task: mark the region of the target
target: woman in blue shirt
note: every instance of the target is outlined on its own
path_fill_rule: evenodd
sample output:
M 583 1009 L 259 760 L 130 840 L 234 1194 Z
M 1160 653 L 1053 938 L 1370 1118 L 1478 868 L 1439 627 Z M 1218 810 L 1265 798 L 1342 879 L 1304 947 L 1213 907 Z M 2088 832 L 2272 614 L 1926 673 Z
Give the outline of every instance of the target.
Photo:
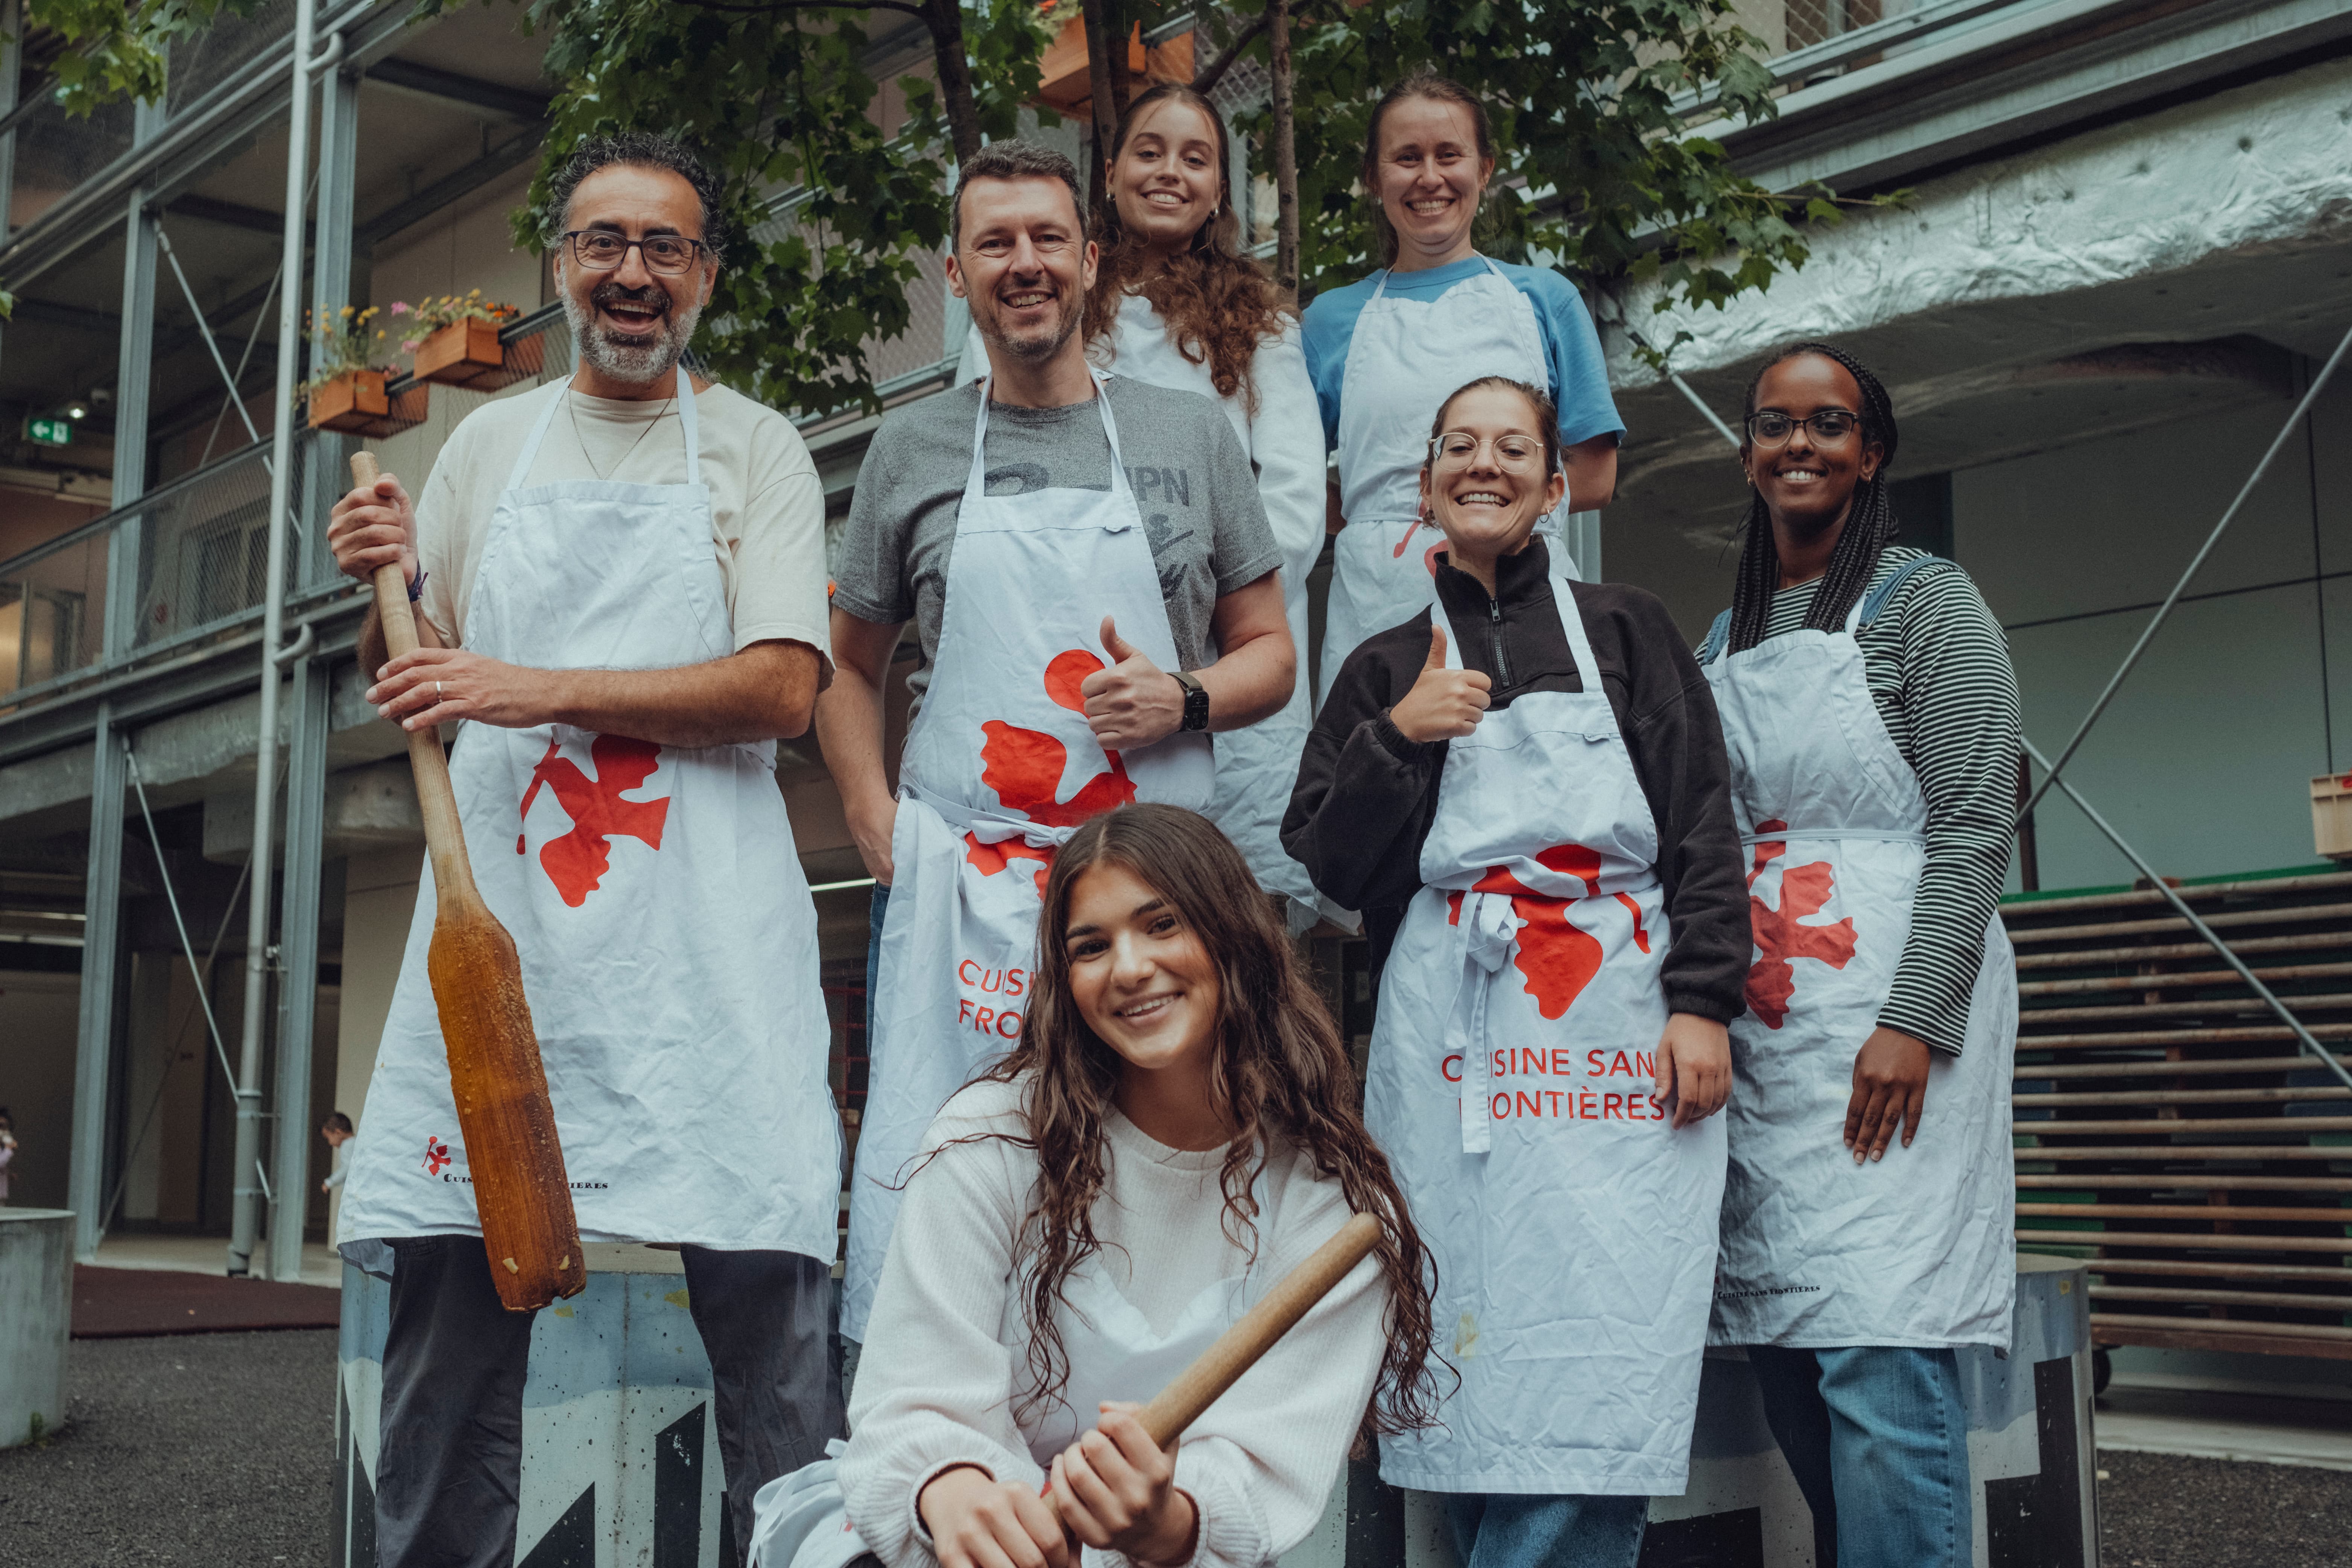
M 1430 424 L 1444 395 L 1471 379 L 1499 374 L 1549 390 L 1558 407 L 1569 497 L 1559 512 L 1605 506 L 1613 493 L 1620 421 L 1611 399 L 1597 335 L 1577 290 L 1554 269 L 1495 262 L 1475 250 L 1473 226 L 1496 164 L 1485 106 L 1461 85 L 1424 69 L 1392 87 L 1373 110 L 1362 167 L 1363 188 L 1378 201 L 1374 222 L 1386 266 L 1365 280 L 1318 295 L 1304 317 L 1305 351 L 1329 446 L 1337 450 L 1342 520 L 1320 666 L 1318 703 L 1348 654 L 1368 638 L 1423 610 L 1434 598 L 1429 555 L 1444 547 L 1443 534 L 1422 515 L 1419 480 Z

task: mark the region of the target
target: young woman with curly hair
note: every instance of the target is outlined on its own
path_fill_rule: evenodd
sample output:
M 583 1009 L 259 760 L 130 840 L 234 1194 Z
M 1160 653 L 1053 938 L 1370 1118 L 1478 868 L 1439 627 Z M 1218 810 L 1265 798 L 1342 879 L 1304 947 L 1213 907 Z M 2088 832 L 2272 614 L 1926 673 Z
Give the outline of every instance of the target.
M 1089 360 L 1103 372 L 1208 397 L 1222 407 L 1255 471 L 1258 498 L 1279 548 L 1286 614 L 1297 647 L 1307 647 L 1307 581 L 1325 541 L 1325 465 L 1314 389 L 1307 376 L 1298 322 L 1263 268 L 1240 250 L 1241 225 L 1230 183 L 1232 158 L 1228 131 L 1214 104 L 1185 84 L 1162 84 L 1136 96 L 1112 142 L 1107 199 L 1093 216 L 1101 262 L 1086 301 L 1083 329 Z M 1263 721 L 1217 736 L 1215 794 L 1207 813 L 1242 851 L 1261 888 L 1286 900 L 1294 931 L 1316 918 L 1315 894 L 1306 872 L 1281 849 L 1278 828 L 1311 713 L 1311 690 L 1303 672 L 1286 707 Z M 1152 485 L 1190 486 L 1206 476 L 1174 473 L 1137 479 L 1138 498 L 1150 520 Z M 965 379 L 975 379 L 987 369 L 976 344 L 966 351 Z
M 1086 823 L 1055 856 L 1044 895 L 1039 949 L 1019 1047 L 944 1107 L 908 1181 L 855 1383 L 849 1443 L 832 1465 L 851 1531 L 814 1520 L 793 1532 L 798 1557 L 766 1531 L 817 1478 L 788 1478 L 762 1498 L 761 1568 L 843 1563 L 861 1548 L 898 1568 L 1076 1568 L 1077 1542 L 1141 1563 L 1262 1568 L 1309 1533 L 1363 1420 L 1388 1433 L 1425 1424 L 1435 1401 L 1427 1257 L 1386 1161 L 1356 1111 L 1349 1064 L 1330 1016 L 1235 848 L 1202 816 L 1149 803 L 1120 808 Z M 1356 1211 L 1381 1216 L 1378 1248 L 1187 1432 L 1172 1453 L 1152 1446 L 1132 1413 Z M 1056 1492 L 1069 1535 L 1039 1497 L 1041 1484 Z

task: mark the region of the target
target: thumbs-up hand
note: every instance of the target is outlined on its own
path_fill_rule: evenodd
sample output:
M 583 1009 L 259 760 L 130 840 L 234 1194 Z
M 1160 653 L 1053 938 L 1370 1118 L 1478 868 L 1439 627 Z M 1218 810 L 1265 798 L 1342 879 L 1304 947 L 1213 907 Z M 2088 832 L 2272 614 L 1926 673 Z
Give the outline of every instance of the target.
M 1390 719 L 1411 742 L 1424 742 L 1469 736 L 1490 704 L 1491 679 L 1482 672 L 1446 668 L 1446 634 L 1443 626 L 1433 625 L 1429 655 L 1412 689 L 1391 709 Z
M 1108 752 L 1152 744 L 1179 730 L 1182 720 L 1184 691 L 1181 684 L 1118 635 L 1112 616 L 1106 616 L 1099 629 L 1102 644 L 1115 663 L 1086 678 L 1079 688 L 1085 714 L 1097 741 Z

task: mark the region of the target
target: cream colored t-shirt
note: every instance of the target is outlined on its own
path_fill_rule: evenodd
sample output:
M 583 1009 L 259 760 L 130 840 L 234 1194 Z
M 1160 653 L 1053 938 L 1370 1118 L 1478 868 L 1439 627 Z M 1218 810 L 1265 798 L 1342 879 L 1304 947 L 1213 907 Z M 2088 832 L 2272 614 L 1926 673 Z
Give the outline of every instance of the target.
M 574 393 L 559 382 L 523 395 L 486 403 L 453 431 L 416 500 L 420 563 L 428 574 L 420 606 L 445 643 L 463 647 L 466 613 L 496 505 L 530 432 L 551 399 L 565 398 L 536 455 L 527 486 L 599 479 L 646 484 L 683 484 L 687 474 L 681 422 L 674 400 L 617 401 Z M 756 642 L 779 638 L 805 644 L 820 654 L 822 676 L 830 667 L 822 484 L 798 429 L 778 413 L 720 385 L 696 394 L 702 479 L 711 492 L 713 542 L 738 651 Z

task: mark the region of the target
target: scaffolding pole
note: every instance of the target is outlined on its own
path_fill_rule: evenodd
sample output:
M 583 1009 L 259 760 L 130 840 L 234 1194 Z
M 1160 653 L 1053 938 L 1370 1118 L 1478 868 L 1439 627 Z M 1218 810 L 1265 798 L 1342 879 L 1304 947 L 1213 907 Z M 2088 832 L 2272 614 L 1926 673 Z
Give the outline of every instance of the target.
M 2042 762 L 2046 775 L 2042 785 L 2033 790 L 2018 813 L 2018 822 L 2025 821 L 2073 758 L 2092 727 L 2097 722 L 2237 515 L 2352 347 L 2352 328 L 2348 331 L 2309 385 L 2274 439 L 2156 612 L 2053 763 Z
M 278 331 L 257 745 L 252 895 L 248 914 L 247 975 L 236 1097 L 233 1221 L 226 1271 L 234 1277 L 249 1273 L 262 1197 L 262 1031 L 268 1010 L 273 842 L 275 829 L 280 667 L 293 438 L 291 417 L 297 383 L 300 320 L 299 282 L 303 277 L 307 174 L 310 135 L 310 79 L 315 27 L 315 0 L 297 0 L 289 75 L 289 121 Z

